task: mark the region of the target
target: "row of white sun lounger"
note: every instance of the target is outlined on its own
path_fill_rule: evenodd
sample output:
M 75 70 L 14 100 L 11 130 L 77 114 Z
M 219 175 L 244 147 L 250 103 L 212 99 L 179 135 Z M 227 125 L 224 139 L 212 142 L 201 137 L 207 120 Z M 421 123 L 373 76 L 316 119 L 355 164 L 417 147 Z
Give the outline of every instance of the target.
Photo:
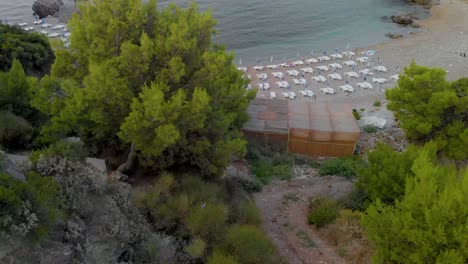
M 316 69 L 318 71 L 328 71 L 331 69 L 342 69 L 343 67 L 341 64 L 337 63 L 333 63 L 327 66 L 325 65 L 317 66 Z M 314 69 L 310 67 L 300 68 L 300 72 L 297 70 L 290 70 L 286 72 L 291 76 L 298 76 L 301 72 L 304 73 L 313 73 Z M 388 69 L 384 66 L 377 66 L 371 69 L 375 71 L 384 73 L 388 71 Z M 360 70 L 359 72 L 366 75 L 373 75 L 373 72 L 369 69 L 365 68 L 367 69 Z M 343 65 L 351 67 L 356 65 L 357 64 L 353 61 L 346 61 Z M 281 72 L 276 72 L 272 73 L 275 77 L 282 78 L 284 75 L 283 76 Z M 264 66 L 255 66 L 253 67 L 257 70 L 264 70 Z M 238 69 L 244 72 L 248 72 L 246 67 L 239 67 Z
M 336 80 L 340 81 L 344 78 L 340 74 L 336 73 L 328 74 L 328 78 L 332 80 Z M 313 81 L 325 83 L 327 82 L 327 78 L 321 75 L 311 77 Z M 292 79 L 294 85 L 307 85 L 308 83 L 306 79 L 302 78 L 300 79 Z M 359 74 L 355 72 L 345 72 L 345 76 L 349 78 L 359 78 Z M 388 80 L 384 78 L 372 78 L 372 82 L 382 84 L 387 82 Z M 288 81 L 280 81 L 275 83 L 280 87 L 289 87 Z M 268 78 L 267 74 L 263 73 L 261 74 L 257 74 L 258 78 L 263 81 L 266 81 Z M 390 76 L 390 79 L 397 81 L 399 78 L 399 74 Z M 373 73 L 364 70 L 359 73 L 366 75 L 373 75 Z M 277 73 L 274 73 L 274 76 L 282 76 L 278 78 L 284 78 L 281 72 Z

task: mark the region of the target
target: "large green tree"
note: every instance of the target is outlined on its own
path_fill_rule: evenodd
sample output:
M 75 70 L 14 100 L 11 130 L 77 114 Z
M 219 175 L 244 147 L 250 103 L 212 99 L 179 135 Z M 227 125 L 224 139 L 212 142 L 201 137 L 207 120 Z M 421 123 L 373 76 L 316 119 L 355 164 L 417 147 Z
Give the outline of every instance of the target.
M 417 148 L 411 144 L 404 152 L 395 152 L 392 147 L 388 145 L 380 143 L 377 146 L 375 150 L 370 151 L 367 155 L 367 165 L 358 171 L 358 182 L 356 183 L 358 187 L 365 191 L 371 201 L 375 201 L 378 199 L 387 204 L 393 204 L 394 201 L 400 199 L 404 196 L 406 181 L 410 178 L 414 177 L 414 173 L 412 170 L 413 163 L 418 156 Z M 434 144 L 431 144 L 432 153 L 435 154 Z
M 0 110 L 10 111 L 16 115 L 24 117 L 28 119 L 34 113 L 34 109 L 30 105 L 30 101 L 32 97 L 32 89 L 36 84 L 36 79 L 32 77 L 27 77 L 20 62 L 18 60 L 14 60 L 11 67 L 8 72 L 0 72 Z
M 3 24 L 0 23 L 0 71 L 7 71 L 12 66 L 14 59 L 19 60 L 25 69 L 26 73 L 35 75 L 42 76 L 50 71 L 50 68 L 54 60 L 54 54 L 50 46 L 49 41 L 43 34 L 26 32 L 19 28 Z
M 70 48 L 56 50 L 56 59 L 50 75 L 43 79 L 34 104 L 38 108 L 51 116 L 51 124 L 43 130 L 43 136 L 50 138 L 73 133 L 77 134 L 98 153 L 111 148 L 118 150 L 129 150 L 131 158 L 135 153 L 144 165 L 160 168 L 177 167 L 181 169 L 187 167 L 198 169 L 208 175 L 218 174 L 233 155 L 244 153 L 245 144 L 241 137 L 240 128 L 247 119 L 245 109 L 254 95 L 244 89 L 246 82 L 232 63 L 233 55 L 226 53 L 225 49 L 213 44 L 211 39 L 215 22 L 210 13 L 200 13 L 195 5 L 182 9 L 172 4 L 162 10 L 158 10 L 155 0 L 144 4 L 139 0 L 98 0 L 82 5 L 79 12 L 73 16 L 69 23 L 72 34 Z M 132 162 L 130 157 L 121 170 L 127 169 Z
M 405 69 L 404 73 L 400 78 L 396 87 L 386 92 L 386 96 L 389 101 L 387 108 L 394 112 L 401 126 L 410 140 L 421 142 L 436 141 L 441 149 L 444 149 L 448 156 L 457 159 L 466 159 L 468 156 L 468 135 L 468 79 L 464 78 L 454 82 L 448 82 L 446 79 L 446 72 L 442 69 L 419 66 L 413 63 Z
M 455 168 L 438 165 L 432 161 L 432 154 L 427 150 L 423 150 L 422 154 L 416 159 L 412 167 L 415 176 L 407 180 L 404 197 L 394 205 L 384 205 L 379 199 L 369 207 L 363 217 L 363 223 L 367 231 L 369 240 L 374 244 L 376 252 L 374 259 L 375 263 L 431 263 L 464 264 L 468 258 L 468 195 L 468 170 L 458 174 Z

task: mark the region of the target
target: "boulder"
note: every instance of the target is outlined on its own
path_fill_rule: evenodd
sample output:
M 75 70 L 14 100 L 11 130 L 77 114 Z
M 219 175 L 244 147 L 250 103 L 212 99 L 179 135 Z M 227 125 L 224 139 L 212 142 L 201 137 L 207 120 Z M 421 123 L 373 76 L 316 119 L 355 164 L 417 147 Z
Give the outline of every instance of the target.
M 421 26 L 419 23 L 415 22 L 414 22 L 410 24 L 411 27 L 416 28 L 420 28 Z
M 384 35 L 388 37 L 390 37 L 388 38 L 395 39 L 402 38 L 403 36 L 402 34 L 398 34 L 388 33 Z
M 405 25 L 405 26 L 410 24 L 413 23 L 413 20 L 411 16 L 407 14 L 405 15 L 400 15 L 392 16 L 391 18 L 393 22 L 398 24 Z
M 32 10 L 41 18 L 45 18 L 43 17 L 51 16 L 55 14 L 59 11 L 60 7 L 64 5 L 63 0 L 37 0 L 33 3 Z

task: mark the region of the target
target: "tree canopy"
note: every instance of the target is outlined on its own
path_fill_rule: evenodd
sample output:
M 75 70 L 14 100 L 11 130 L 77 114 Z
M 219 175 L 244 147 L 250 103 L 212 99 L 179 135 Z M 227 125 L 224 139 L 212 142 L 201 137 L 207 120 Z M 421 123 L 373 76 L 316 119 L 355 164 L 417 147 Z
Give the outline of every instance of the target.
M 27 119 L 31 117 L 35 110 L 30 106 L 30 102 L 32 95 L 33 88 L 36 84 L 36 79 L 31 77 L 27 77 L 20 62 L 18 60 L 14 60 L 11 67 L 8 72 L 0 72 L 0 110 L 10 111 L 16 115 L 22 116 Z
M 211 43 L 215 22 L 210 13 L 200 13 L 194 3 L 184 10 L 172 4 L 161 11 L 154 0 L 144 4 L 140 1 L 116 0 L 99 0 L 81 5 L 80 11 L 70 19 L 71 41 L 70 48 L 56 50 L 56 59 L 49 76 L 44 77 L 33 105 L 51 117 L 51 124 L 42 131 L 43 136 L 51 139 L 69 134 L 78 134 L 98 155 L 105 149 L 113 148 L 118 151 L 131 149 L 135 150 L 142 164 L 162 169 L 176 166 L 180 168 L 188 167 L 197 169 L 208 175 L 218 174 L 233 156 L 245 152 L 245 143 L 240 132 L 241 125 L 248 119 L 245 110 L 254 93 L 245 91 L 246 81 L 232 63 L 233 55 L 226 53 L 225 49 Z
M 369 240 L 375 245 L 376 253 L 374 260 L 378 263 L 465 263 L 468 258 L 468 195 L 468 170 L 458 174 L 455 168 L 438 165 L 432 161 L 430 150 L 424 149 L 412 166 L 415 176 L 407 180 L 404 197 L 400 201 L 396 201 L 395 206 L 383 204 L 379 199 L 367 209 L 366 213 L 363 217 L 363 223 L 367 230 Z
M 413 62 L 409 67 L 405 68 L 404 73 L 399 80 L 397 86 L 393 89 L 386 91 L 386 96 L 389 101 L 387 108 L 393 111 L 401 126 L 410 140 L 421 142 L 426 142 L 433 140 L 438 143 L 439 147 L 444 150 L 449 157 L 457 159 L 466 159 L 468 156 L 468 127 L 468 79 L 464 78 L 454 82 L 448 82 L 446 79 L 446 72 L 442 69 L 419 66 Z
M 366 192 L 370 200 L 375 201 L 378 199 L 387 204 L 393 204 L 394 201 L 403 197 L 405 190 L 406 181 L 410 178 L 414 177 L 414 173 L 411 169 L 414 161 L 418 155 L 416 147 L 411 145 L 403 152 L 395 152 L 391 146 L 381 143 L 379 143 L 375 150 L 370 151 L 367 155 L 368 165 L 358 170 L 358 181 L 356 184 L 359 188 Z
M 19 60 L 23 66 L 27 74 L 42 76 L 50 71 L 50 67 L 54 61 L 54 54 L 51 48 L 47 37 L 41 34 L 32 32 L 33 33 L 26 32 L 19 28 L 3 24 L 0 23 L 0 71 L 8 71 L 12 66 L 14 59 Z

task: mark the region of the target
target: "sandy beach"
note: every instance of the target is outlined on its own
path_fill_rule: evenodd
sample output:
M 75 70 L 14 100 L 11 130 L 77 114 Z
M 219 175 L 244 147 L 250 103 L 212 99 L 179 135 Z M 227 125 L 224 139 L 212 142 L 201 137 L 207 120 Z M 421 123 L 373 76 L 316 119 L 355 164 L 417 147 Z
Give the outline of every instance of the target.
M 276 92 L 276 99 L 284 99 L 282 92 L 293 92 L 298 96 L 294 100 L 309 100 L 342 102 L 351 103 L 355 109 L 366 109 L 362 114 L 367 115 L 376 115 L 387 119 L 391 125 L 394 116 L 384 107 L 377 108 L 372 105 L 376 101 L 382 101 L 385 106 L 385 90 L 395 86 L 397 82 L 388 77 L 402 72 L 403 68 L 413 60 L 418 64 L 430 67 L 439 67 L 447 70 L 448 79 L 453 80 L 468 76 L 468 57 L 460 56 L 460 52 L 468 52 L 468 1 L 460 0 L 442 0 L 440 5 L 434 6 L 431 10 L 432 16 L 425 20 L 417 21 L 422 27 L 420 32 L 407 37 L 388 41 L 382 44 L 353 50 L 357 55 L 350 60 L 356 61 L 357 57 L 365 56 L 360 53 L 367 50 L 373 50 L 377 51 L 375 55 L 369 57 L 369 63 L 358 63 L 354 70 L 357 72 L 366 68 L 370 69 L 381 64 L 388 68 L 387 73 L 379 73 L 374 71 L 374 76 L 367 77 L 367 81 L 373 85 L 374 89 L 363 89 L 356 86 L 357 82 L 364 82 L 362 75 L 359 79 L 345 77 L 343 73 L 352 71 L 352 67 L 348 67 L 342 64 L 347 58 L 315 64 L 275 69 L 256 70 L 250 65 L 246 74 L 252 77 L 252 88 L 263 82 L 268 82 L 272 88 L 265 90 L 259 90 L 257 97 L 264 98 L 271 98 L 270 92 Z M 328 65 L 332 63 L 338 63 L 344 66 L 336 72 L 332 69 L 320 74 L 329 79 L 328 83 L 318 83 L 311 78 L 318 75 L 316 67 L 322 65 Z M 276 82 L 282 80 L 273 77 L 271 73 L 280 71 L 285 75 L 284 80 L 289 83 L 290 89 L 279 88 Z M 287 74 L 289 70 L 299 70 L 305 67 L 310 67 L 314 68 L 314 73 L 308 73 L 294 77 Z M 356 90 L 348 95 L 338 87 L 346 84 L 346 80 Z M 305 78 L 308 82 L 307 88 L 303 85 L 294 85 L 292 80 Z M 311 90 L 318 96 L 314 97 L 306 97 L 299 94 L 305 89 Z M 343 80 L 339 81 L 330 80 L 327 75 L 337 73 L 343 76 Z M 383 86 L 372 82 L 372 78 L 385 78 L 389 80 Z M 319 88 L 332 87 L 336 93 L 332 95 L 322 93 Z M 256 75 L 265 72 L 269 78 L 262 82 Z M 261 65 L 278 64 L 283 62 L 276 61 L 272 62 L 261 62 Z M 316 53 L 314 57 L 323 56 Z M 309 58 L 299 58 L 304 61 Z

